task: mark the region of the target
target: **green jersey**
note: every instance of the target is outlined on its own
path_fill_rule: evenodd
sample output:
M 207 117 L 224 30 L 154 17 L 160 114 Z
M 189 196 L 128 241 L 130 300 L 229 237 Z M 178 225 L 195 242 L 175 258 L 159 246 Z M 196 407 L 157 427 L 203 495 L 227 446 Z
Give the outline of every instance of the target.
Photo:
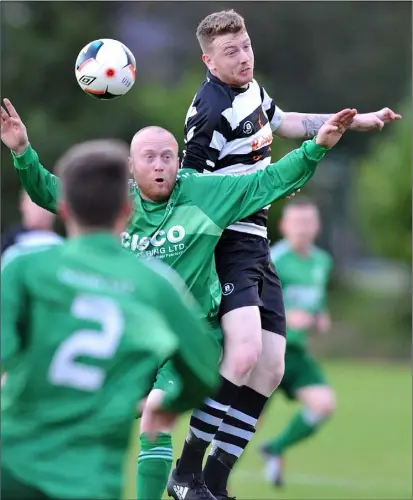
M 324 157 L 326 149 L 317 145 L 314 138 L 278 161 L 255 173 L 243 175 L 197 174 L 192 171 L 182 171 L 178 176 L 175 187 L 168 201 L 159 204 L 143 200 L 135 184 L 130 187 L 134 203 L 134 211 L 126 230 L 121 236 L 121 245 L 138 257 L 148 259 L 161 259 L 179 273 L 200 305 L 205 318 L 216 318 L 220 302 L 221 290 L 215 267 L 214 249 L 224 229 L 233 223 L 254 213 L 278 199 L 285 197 L 300 188 L 312 177 L 319 161 Z M 35 203 L 51 211 L 56 211 L 56 200 L 59 187 L 59 179 L 51 174 L 41 166 L 36 153 L 29 147 L 23 155 L 14 158 L 14 163 L 23 186 Z
M 271 256 L 277 270 L 281 283 L 286 311 L 293 309 L 299 309 L 315 315 L 326 310 L 326 291 L 330 273 L 332 268 L 332 258 L 328 253 L 321 249 L 314 246 L 307 257 L 301 256 L 294 251 L 286 240 L 283 240 L 271 247 Z M 305 345 L 308 332 L 304 330 L 296 330 L 289 328 L 287 322 L 287 342 L 291 344 L 298 344 Z
M 18 479 L 55 498 L 84 498 L 109 499 L 120 498 L 124 460 L 138 401 L 150 392 L 159 365 L 169 357 L 179 377 L 175 393 L 169 392 L 165 408 L 172 411 L 181 411 L 196 407 L 216 389 L 219 378 L 217 366 L 212 362 L 210 352 L 216 348 L 197 311 L 195 302 L 170 275 L 172 271 L 159 263 L 152 265 L 138 261 L 122 249 L 116 237 L 106 233 L 97 233 L 70 239 L 62 244 L 25 250 L 18 248 L 10 250 L 2 261 L 1 328 L 1 368 L 7 372 L 7 380 L 2 390 L 2 465 Z

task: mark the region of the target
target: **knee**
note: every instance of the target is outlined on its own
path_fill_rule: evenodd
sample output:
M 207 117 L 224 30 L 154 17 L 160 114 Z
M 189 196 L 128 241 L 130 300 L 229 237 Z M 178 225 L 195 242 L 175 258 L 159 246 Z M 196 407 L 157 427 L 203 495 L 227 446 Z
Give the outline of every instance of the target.
M 164 416 L 160 415 L 156 416 L 158 421 L 154 422 L 154 414 L 150 408 L 154 405 L 158 406 L 160 401 L 162 401 L 164 395 L 164 391 L 157 389 L 153 389 L 150 393 L 143 408 L 140 423 L 140 434 L 149 433 L 154 434 L 154 428 L 156 428 L 156 433 L 160 433 L 171 434 L 174 429 L 177 418 L 177 416 L 171 414 L 167 414 Z
M 337 406 L 336 397 L 334 392 L 330 389 L 325 391 L 321 394 L 317 395 L 306 402 L 306 406 L 315 414 L 321 419 L 326 419 L 330 417 L 335 413 Z
M 277 389 L 281 382 L 283 378 L 285 370 L 285 367 L 284 358 L 282 358 L 274 363 L 270 369 L 268 370 L 269 372 L 269 378 L 274 390 Z
M 255 342 L 241 343 L 238 345 L 230 344 L 225 346 L 222 366 L 225 367 L 226 372 L 230 373 L 233 378 L 237 381 L 242 381 L 246 378 L 256 365 L 261 353 L 261 341 Z
M 237 379 L 243 378 L 249 374 L 257 363 L 260 356 L 261 346 L 259 345 L 248 345 L 250 346 L 245 346 L 243 350 L 237 348 L 237 352 L 230 356 L 232 366 L 232 370 L 234 375 Z
M 280 384 L 284 375 L 285 368 L 284 357 L 283 353 L 274 353 L 273 357 L 262 357 L 259 362 L 259 368 L 257 365 L 257 369 L 261 372 L 266 379 L 268 384 L 273 392 Z

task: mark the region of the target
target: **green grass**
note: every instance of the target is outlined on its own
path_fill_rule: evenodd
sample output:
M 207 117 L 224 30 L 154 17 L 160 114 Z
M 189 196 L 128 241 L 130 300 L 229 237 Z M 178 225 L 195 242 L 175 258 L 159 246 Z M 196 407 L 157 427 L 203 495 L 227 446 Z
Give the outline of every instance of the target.
M 325 363 L 326 372 L 338 395 L 338 409 L 334 419 L 313 438 L 290 450 L 287 456 L 286 487 L 281 490 L 275 490 L 266 483 L 262 475 L 262 463 L 257 453 L 257 448 L 261 442 L 279 430 L 298 407 L 294 404 L 289 404 L 281 397 L 274 397 L 251 444 L 234 471 L 231 490 L 238 500 L 299 499 L 352 499 L 399 500 L 412 498 L 412 400 L 411 371 L 408 367 L 400 365 L 343 362 Z M 138 448 L 131 452 L 128 468 L 128 483 L 126 487 L 126 499 L 135 499 L 135 467 Z M 179 455 L 187 427 L 187 418 L 182 418 L 174 436 L 175 454 Z

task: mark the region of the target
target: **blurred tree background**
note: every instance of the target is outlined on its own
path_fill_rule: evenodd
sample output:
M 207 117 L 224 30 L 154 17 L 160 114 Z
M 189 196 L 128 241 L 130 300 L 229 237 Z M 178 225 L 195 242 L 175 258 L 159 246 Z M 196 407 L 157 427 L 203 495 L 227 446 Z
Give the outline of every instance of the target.
M 281 108 L 287 111 L 329 113 L 351 105 L 361 112 L 377 110 L 387 106 L 404 115 L 403 121 L 390 126 L 380 133 L 359 134 L 350 133 L 324 161 L 317 174 L 303 191 L 315 198 L 321 209 L 324 227 L 319 243 L 332 253 L 336 261 L 336 271 L 332 285 L 331 306 L 335 320 L 333 334 L 318 344 L 316 348 L 335 355 L 406 357 L 411 334 L 411 245 L 412 90 L 411 3 L 407 2 L 94 2 L 34 2 L 2 1 L 1 6 L 1 94 L 10 98 L 26 123 L 31 141 L 45 166 L 51 168 L 61 153 L 74 142 L 91 138 L 114 136 L 129 140 L 140 127 L 155 124 L 170 128 L 183 148 L 183 124 L 187 109 L 205 74 L 195 35 L 196 25 L 208 13 L 226 8 L 235 8 L 246 18 L 256 57 L 256 76 Z M 79 50 L 90 41 L 99 38 L 121 39 L 135 54 L 138 67 L 136 85 L 128 95 L 115 101 L 99 102 L 82 93 L 75 80 L 74 63 Z M 2 147 L 1 221 L 3 230 L 19 219 L 17 204 L 19 184 L 6 148 Z M 273 159 L 277 159 L 298 144 L 289 141 L 274 140 Z M 282 203 L 273 205 L 270 215 L 270 239 L 278 239 L 277 220 Z

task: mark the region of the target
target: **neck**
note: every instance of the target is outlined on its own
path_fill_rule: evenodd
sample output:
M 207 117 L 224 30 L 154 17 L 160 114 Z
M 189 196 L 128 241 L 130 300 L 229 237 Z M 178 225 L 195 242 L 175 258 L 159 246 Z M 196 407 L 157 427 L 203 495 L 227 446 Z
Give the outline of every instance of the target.
M 168 201 L 169 200 L 169 196 L 163 199 L 155 199 L 152 197 L 146 194 L 145 193 L 138 185 L 139 193 L 142 199 L 149 202 L 154 203 L 163 203 Z
M 154 200 L 147 195 L 141 190 L 140 189 L 140 194 L 142 199 L 146 201 L 148 201 L 154 203 L 157 201 L 155 200 Z
M 45 225 L 39 224 L 27 224 L 23 223 L 23 226 L 28 229 L 32 231 L 53 231 L 53 226 L 49 224 L 43 224 Z
M 93 226 L 84 226 L 77 223 L 73 221 L 69 221 L 66 225 L 67 234 L 69 238 L 79 237 L 80 236 L 91 235 L 99 233 L 103 233 L 112 234 L 115 236 L 120 234 L 124 229 L 124 223 L 122 226 L 118 223 L 116 223 L 112 226 L 107 227 L 101 226 L 97 227 Z
M 240 86 L 241 85 L 234 85 L 234 84 L 224 80 L 214 71 L 216 70 L 209 70 L 212 75 L 223 83 L 231 87 L 236 88 L 247 88 L 249 84 L 248 83 Z
M 311 246 L 309 245 L 304 246 L 302 245 L 291 245 L 291 246 L 294 251 L 294 252 L 303 257 L 308 257 L 310 253 Z

